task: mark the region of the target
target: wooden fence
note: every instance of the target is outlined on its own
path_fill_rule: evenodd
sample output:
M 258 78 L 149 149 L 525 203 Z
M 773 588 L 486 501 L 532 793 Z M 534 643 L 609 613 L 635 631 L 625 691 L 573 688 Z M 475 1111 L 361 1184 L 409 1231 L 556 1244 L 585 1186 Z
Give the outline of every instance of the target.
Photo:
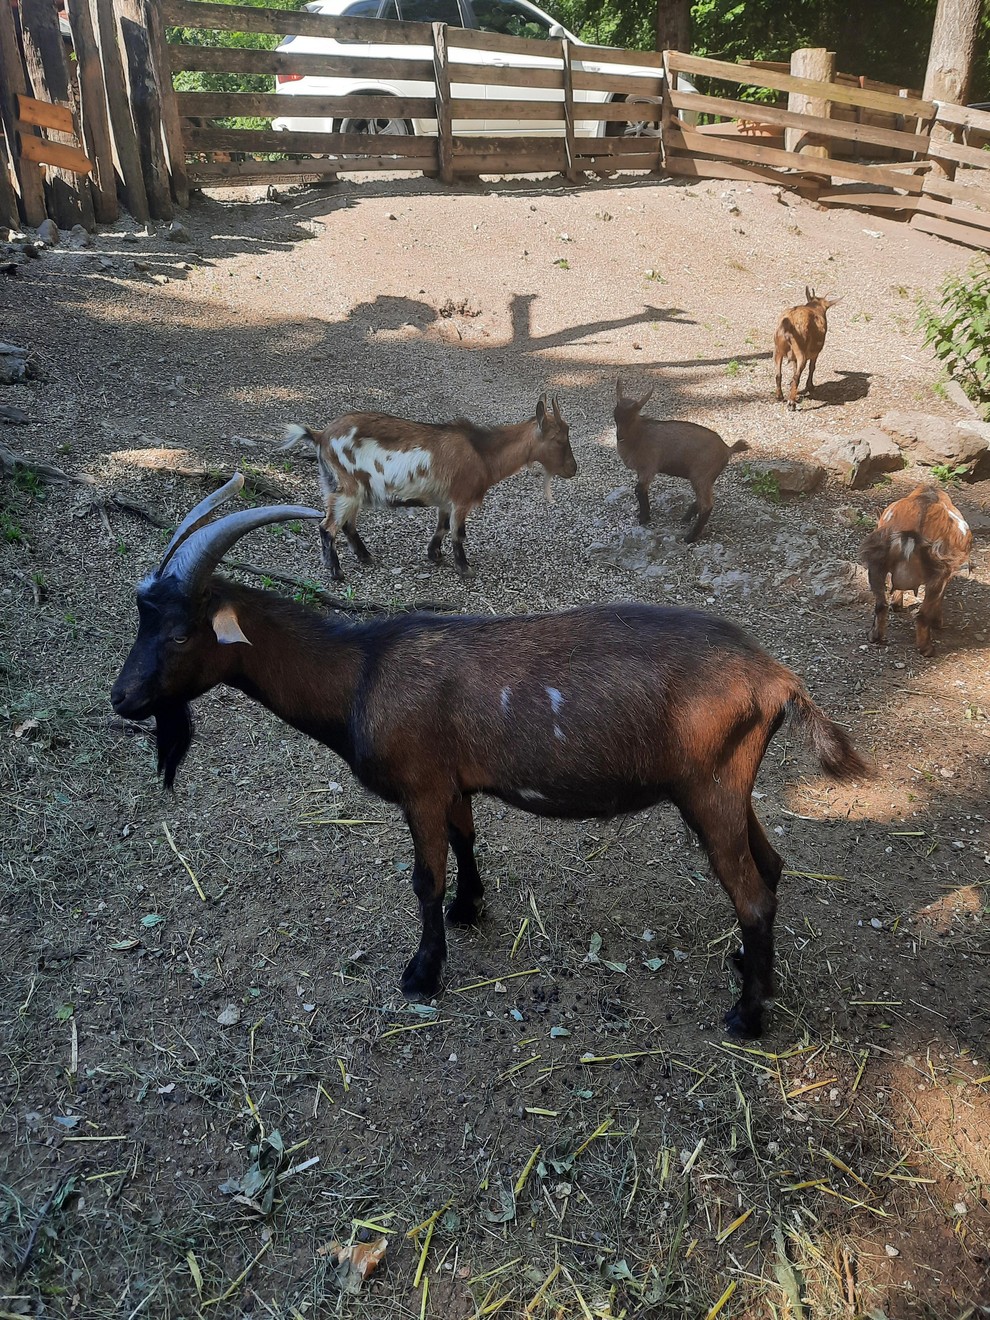
M 187 205 L 189 189 L 381 170 L 424 172 L 449 182 L 459 175 L 561 172 L 571 179 L 636 170 L 691 177 L 759 180 L 797 189 L 828 205 L 851 205 L 906 217 L 917 228 L 990 249 L 990 154 L 980 145 L 990 137 L 990 114 L 925 101 L 919 94 L 840 74 L 826 82 L 797 77 L 783 64 L 733 64 L 673 52 L 655 53 L 580 46 L 564 38 L 539 41 L 436 24 L 357 19 L 195 0 L 67 0 L 75 59 L 68 57 L 51 0 L 0 1 L 0 222 L 37 224 L 48 213 L 60 223 L 110 221 L 121 199 L 136 219 L 171 218 L 174 205 Z M 181 43 L 177 29 L 330 39 L 325 50 L 261 50 Z M 175 91 L 187 72 L 261 76 L 272 90 L 249 92 Z M 385 121 L 403 131 L 389 134 L 246 126 L 281 117 L 324 122 Z M 297 80 L 308 75 L 367 84 L 358 93 L 336 96 L 275 92 L 275 78 Z M 723 95 L 727 86 L 746 86 L 759 103 Z M 356 54 L 367 42 L 393 48 L 379 55 Z

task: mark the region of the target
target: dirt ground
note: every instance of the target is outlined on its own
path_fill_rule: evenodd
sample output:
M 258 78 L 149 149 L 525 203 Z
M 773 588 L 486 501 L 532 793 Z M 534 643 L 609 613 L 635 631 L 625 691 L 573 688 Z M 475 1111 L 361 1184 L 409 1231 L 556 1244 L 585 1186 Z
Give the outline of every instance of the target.
M 46 251 L 0 287 L 0 338 L 35 350 L 40 379 L 0 391 L 31 418 L 0 441 L 96 483 L 39 487 L 24 478 L 0 486 L 0 850 L 0 1314 L 53 1317 L 616 1317 L 916 1318 L 952 1320 L 990 1312 L 990 1082 L 987 600 L 990 482 L 952 488 L 977 537 L 973 574 L 953 581 L 935 658 L 919 658 L 909 617 L 893 616 L 887 650 L 866 644 L 870 610 L 852 564 L 878 511 L 919 477 L 912 469 L 860 494 L 830 483 L 807 501 L 775 503 L 738 457 L 722 477 L 708 534 L 694 547 L 677 540 L 686 495 L 675 481 L 657 482 L 653 528 L 641 531 L 610 423 L 615 377 L 657 388 L 649 411 L 703 422 L 762 456 L 810 457 L 822 436 L 854 432 L 893 406 L 958 415 L 914 326 L 915 302 L 972 259 L 968 251 L 871 215 L 822 210 L 759 186 L 641 180 L 563 187 L 558 179 L 444 188 L 430 181 L 379 179 L 266 199 L 217 194 L 184 216 L 189 242 L 104 232 L 89 249 Z M 407 833 L 396 811 L 359 789 L 342 763 L 235 692 L 216 691 L 198 703 L 198 737 L 171 798 L 157 787 L 148 735 L 113 718 L 107 693 L 136 630 L 133 584 L 156 563 L 166 534 L 107 498 L 120 496 L 172 525 L 213 483 L 141 466 L 149 459 L 258 474 L 294 502 L 319 500 L 313 462 L 276 450 L 285 422 L 319 423 L 351 407 L 493 423 L 529 416 L 541 391 L 559 393 L 580 471 L 545 504 L 538 476 L 525 471 L 493 491 L 469 525 L 470 584 L 424 558 L 432 517 L 421 510 L 367 516 L 362 526 L 377 563 L 363 570 L 343 547 L 347 600 L 397 607 L 420 599 L 486 615 L 617 599 L 686 603 L 733 617 L 796 671 L 878 768 L 875 780 L 838 787 L 823 778 L 797 736 L 778 733 L 760 773 L 757 808 L 788 866 L 777 924 L 780 991 L 767 1036 L 750 1046 L 725 1039 L 735 932 L 732 910 L 670 807 L 611 822 L 544 822 L 487 801 L 477 812 L 487 911 L 477 930 L 451 932 L 446 991 L 431 1006 L 405 1004 L 396 982 L 418 936 Z M 841 296 L 819 367 L 820 394 L 792 415 L 772 398 L 772 327 L 809 284 Z M 264 529 L 237 548 L 239 559 L 324 584 L 314 527 Z M 388 1239 L 384 1262 L 359 1288 L 332 1244 Z

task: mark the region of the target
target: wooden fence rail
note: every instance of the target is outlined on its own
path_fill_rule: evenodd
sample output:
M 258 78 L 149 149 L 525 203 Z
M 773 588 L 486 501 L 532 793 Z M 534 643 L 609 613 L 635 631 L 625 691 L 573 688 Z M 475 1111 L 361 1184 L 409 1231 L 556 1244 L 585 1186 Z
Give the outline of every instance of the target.
M 730 63 L 677 52 L 644 52 L 578 45 L 566 38 L 541 40 L 422 22 L 405 23 L 196 0 L 67 0 L 75 59 L 67 62 L 49 0 L 21 0 L 16 9 L 0 0 L 0 222 L 37 224 L 47 213 L 61 223 L 111 221 L 121 200 L 137 219 L 166 219 L 187 202 L 190 187 L 236 185 L 369 171 L 423 171 L 450 183 L 457 174 L 562 172 L 570 179 L 636 170 L 686 177 L 760 180 L 799 190 L 829 206 L 854 206 L 904 218 L 914 227 L 990 251 L 990 113 L 931 102 L 916 91 L 831 72 L 832 61 L 818 63 L 826 80 L 806 77 L 779 62 Z M 172 39 L 180 30 L 326 39 L 321 50 L 300 40 L 279 50 L 216 46 Z M 175 82 L 185 73 L 248 75 L 270 79 L 268 91 L 176 91 Z M 302 77 L 342 80 L 342 95 L 294 90 Z M 389 131 L 355 131 L 364 124 Z

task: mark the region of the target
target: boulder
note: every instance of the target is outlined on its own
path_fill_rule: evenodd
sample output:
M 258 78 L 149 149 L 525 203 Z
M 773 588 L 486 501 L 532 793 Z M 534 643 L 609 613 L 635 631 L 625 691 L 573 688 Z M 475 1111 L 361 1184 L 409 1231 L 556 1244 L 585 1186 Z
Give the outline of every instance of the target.
M 906 465 L 900 449 L 882 429 L 866 428 L 846 436 L 828 437 L 813 456 L 827 469 L 837 474 L 843 483 L 852 489 L 865 489 L 886 473 L 899 470 Z
M 819 489 L 826 480 L 826 469 L 818 464 L 782 459 L 749 460 L 745 465 L 746 478 L 758 488 L 765 483 L 773 482 L 779 495 L 784 498 L 791 498 L 810 495 Z
M 60 235 L 58 227 L 52 219 L 46 218 L 39 226 L 37 232 L 38 238 L 42 243 L 52 246 L 59 244 Z
M 958 420 L 913 411 L 895 410 L 882 415 L 881 426 L 916 463 L 928 466 L 964 467 L 972 473 L 990 449 L 990 424 L 971 417 Z

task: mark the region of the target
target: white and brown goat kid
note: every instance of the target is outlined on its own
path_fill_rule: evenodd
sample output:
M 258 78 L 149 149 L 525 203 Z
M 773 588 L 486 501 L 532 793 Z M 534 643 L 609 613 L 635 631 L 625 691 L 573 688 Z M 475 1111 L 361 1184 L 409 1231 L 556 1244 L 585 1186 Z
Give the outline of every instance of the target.
M 775 333 L 774 358 L 777 400 L 783 400 L 781 378 L 784 361 L 793 363 L 794 369 L 788 400 L 789 409 L 796 409 L 801 376 L 806 363 L 808 367 L 806 393 L 809 398 L 813 396 L 814 373 L 817 360 L 824 346 L 827 333 L 827 311 L 842 300 L 816 296 L 815 290 L 806 286 L 806 303 L 789 308 L 782 313 Z
M 919 485 L 907 496 L 889 505 L 880 516 L 876 530 L 865 539 L 860 558 L 868 570 L 869 584 L 876 600 L 870 640 L 880 645 L 886 644 L 886 630 L 889 608 L 902 608 L 904 590 L 918 592 L 924 586 L 924 598 L 916 618 L 916 642 L 921 655 L 932 656 L 934 649 L 931 631 L 942 627 L 944 594 L 950 580 L 969 559 L 973 543 L 972 531 L 944 490 Z M 887 598 L 887 578 L 893 587 L 889 605 Z
M 324 562 L 335 581 L 344 579 L 334 539 L 341 528 L 360 562 L 369 564 L 373 559 L 357 530 L 358 516 L 366 506 L 420 506 L 438 509 L 438 524 L 427 551 L 431 561 L 441 563 L 443 538 L 452 527 L 454 563 L 463 575 L 469 569 L 464 547 L 466 518 L 481 504 L 488 489 L 530 464 L 539 463 L 545 468 L 547 495 L 552 476 L 572 477 L 578 469 L 569 442 L 569 429 L 555 397 L 549 412 L 541 398 L 532 420 L 487 429 L 463 418 L 444 424 L 419 423 L 381 413 L 363 412 L 346 414 L 330 422 L 321 432 L 293 424 L 285 432 L 286 447 L 305 437 L 316 446 L 320 481 L 327 513 L 320 530 Z

